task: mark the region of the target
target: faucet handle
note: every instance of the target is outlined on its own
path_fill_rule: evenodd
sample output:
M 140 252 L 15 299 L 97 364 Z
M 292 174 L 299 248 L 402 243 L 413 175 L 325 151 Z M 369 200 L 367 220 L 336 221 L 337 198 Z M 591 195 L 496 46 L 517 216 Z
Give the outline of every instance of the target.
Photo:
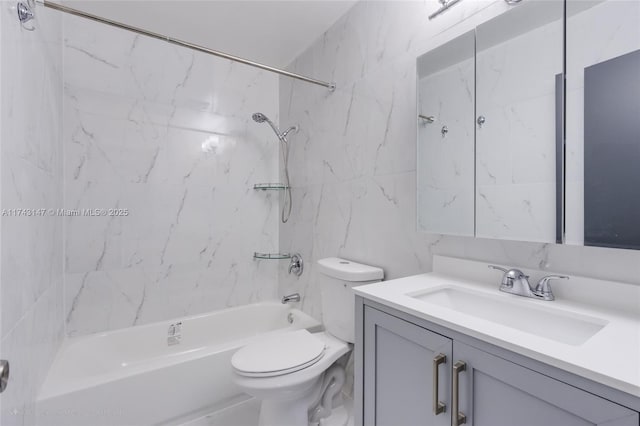
M 505 268 L 503 268 L 499 266 L 495 265 L 488 265 L 488 268 L 493 269 L 499 270 L 505 273 L 506 273 L 509 271 Z
M 289 274 L 296 274 L 294 275 L 299 276 L 302 274 L 304 265 L 302 257 L 299 253 L 296 253 L 291 256 L 289 267 L 288 270 Z
M 534 293 L 545 300 L 551 301 L 555 299 L 550 283 L 551 280 L 560 279 L 568 280 L 570 277 L 563 275 L 548 275 L 539 280 Z
M 522 271 L 514 268 L 510 269 L 503 268 L 499 266 L 493 265 L 488 265 L 489 268 L 499 270 L 505 273 L 504 274 L 502 279 L 501 288 L 512 288 L 515 280 L 528 280 L 529 276 L 525 275 Z

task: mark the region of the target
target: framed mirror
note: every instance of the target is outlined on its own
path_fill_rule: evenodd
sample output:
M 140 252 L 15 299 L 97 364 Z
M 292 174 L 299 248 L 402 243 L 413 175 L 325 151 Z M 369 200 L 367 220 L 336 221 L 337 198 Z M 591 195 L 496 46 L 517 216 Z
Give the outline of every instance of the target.
M 640 249 L 640 99 L 640 3 L 636 0 L 609 0 L 603 1 L 567 0 L 566 49 L 566 243 L 572 244 L 633 249 Z
M 474 158 L 475 58 L 475 33 L 471 31 L 419 57 L 417 61 L 417 121 L 418 125 L 417 156 L 417 226 L 421 232 L 466 236 L 475 235 L 474 222 Z

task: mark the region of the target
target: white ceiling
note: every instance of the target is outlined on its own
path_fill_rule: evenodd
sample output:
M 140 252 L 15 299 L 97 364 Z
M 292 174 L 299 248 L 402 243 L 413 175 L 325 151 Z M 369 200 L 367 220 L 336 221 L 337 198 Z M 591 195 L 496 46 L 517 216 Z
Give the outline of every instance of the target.
M 277 67 L 285 67 L 311 44 L 354 4 L 356 0 L 293 0 L 283 1 L 261 0 L 125 0 L 62 0 L 63 4 L 97 15 L 224 52 Z

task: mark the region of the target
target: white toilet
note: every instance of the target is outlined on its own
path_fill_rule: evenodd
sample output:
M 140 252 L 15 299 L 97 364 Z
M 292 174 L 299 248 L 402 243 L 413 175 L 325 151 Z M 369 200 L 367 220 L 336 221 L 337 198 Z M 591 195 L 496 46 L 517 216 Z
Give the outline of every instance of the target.
M 305 426 L 318 423 L 320 419 L 330 415 L 334 397 L 339 394 L 345 379 L 344 367 L 333 363 L 351 350 L 355 337 L 355 299 L 352 287 L 381 281 L 383 277 L 382 269 L 337 258 L 326 258 L 318 261 L 322 308 L 325 331 L 312 334 L 305 330 L 292 331 L 269 337 L 248 345 L 237 351 L 232 358 L 235 382 L 247 393 L 261 400 L 259 426 Z

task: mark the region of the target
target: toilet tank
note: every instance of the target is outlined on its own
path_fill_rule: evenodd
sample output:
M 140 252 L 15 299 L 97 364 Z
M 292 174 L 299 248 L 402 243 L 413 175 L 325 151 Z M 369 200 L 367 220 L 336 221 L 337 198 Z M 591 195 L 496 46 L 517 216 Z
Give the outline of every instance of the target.
M 355 295 L 353 291 L 353 287 L 382 281 L 384 273 L 381 268 L 375 267 L 354 262 L 344 259 L 333 257 L 318 260 L 318 268 L 320 273 L 318 279 L 321 295 L 323 321 L 326 331 L 332 335 L 344 341 L 353 343 L 355 339 Z

